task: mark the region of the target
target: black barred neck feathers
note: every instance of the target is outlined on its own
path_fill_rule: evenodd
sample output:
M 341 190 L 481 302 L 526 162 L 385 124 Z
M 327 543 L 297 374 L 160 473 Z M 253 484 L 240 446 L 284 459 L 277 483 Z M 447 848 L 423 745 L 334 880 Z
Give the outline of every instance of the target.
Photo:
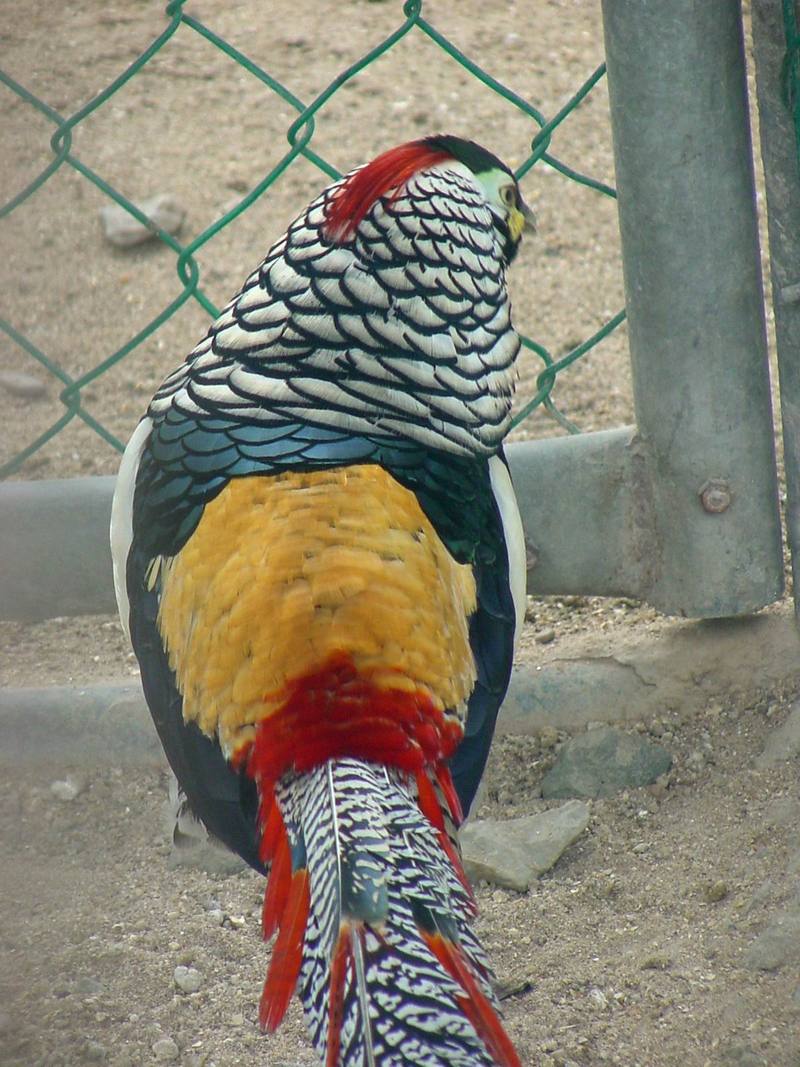
M 326 189 L 291 226 L 180 368 L 165 380 L 149 410 L 156 423 L 173 406 L 193 416 L 200 413 L 268 424 L 299 420 L 362 435 L 406 438 L 453 453 L 486 456 L 496 453 L 508 429 L 520 341 L 512 325 L 505 276 L 504 235 L 499 232 L 481 186 L 465 164 L 447 159 L 416 172 L 400 190 L 378 199 L 365 214 L 353 236 L 338 239 L 325 231 L 326 218 L 337 192 L 350 176 Z

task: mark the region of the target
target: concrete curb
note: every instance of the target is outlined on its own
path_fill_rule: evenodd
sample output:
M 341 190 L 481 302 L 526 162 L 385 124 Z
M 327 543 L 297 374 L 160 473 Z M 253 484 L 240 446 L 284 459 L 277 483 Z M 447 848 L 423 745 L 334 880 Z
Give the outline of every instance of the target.
M 513 733 L 536 733 L 548 726 L 577 732 L 591 722 L 643 721 L 677 709 L 688 715 L 700 714 L 712 699 L 742 699 L 742 695 L 786 685 L 800 689 L 800 629 L 790 610 L 742 618 L 698 622 L 670 621 L 656 635 L 628 638 L 615 635 L 613 642 L 601 634 L 572 645 L 564 657 L 553 657 L 540 667 L 516 672 L 502 711 L 502 730 Z
M 547 727 L 578 732 L 590 722 L 612 722 L 645 720 L 678 709 L 687 715 L 700 714 L 711 699 L 739 698 L 741 694 L 788 684 L 800 688 L 800 633 L 793 616 L 787 612 L 732 620 L 668 624 L 658 635 L 633 639 L 598 637 L 571 642 L 562 655 L 548 653 L 548 660 L 537 667 L 523 667 L 515 672 L 499 725 L 500 732 L 534 734 Z M 73 687 L 0 689 L 0 764 L 41 763 L 84 766 L 157 765 L 164 760 L 138 681 Z
M 0 765 L 15 765 L 32 763 L 77 766 L 157 765 L 165 762 L 161 746 L 145 704 L 139 681 L 133 682 L 96 684 L 80 687 L 70 686 L 0 689 Z

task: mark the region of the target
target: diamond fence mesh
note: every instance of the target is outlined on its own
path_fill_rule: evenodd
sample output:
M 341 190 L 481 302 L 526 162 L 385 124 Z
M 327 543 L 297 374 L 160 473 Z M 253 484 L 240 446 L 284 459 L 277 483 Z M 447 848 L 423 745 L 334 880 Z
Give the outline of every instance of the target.
M 782 7 L 786 47 L 786 52 L 781 75 L 781 86 L 784 103 L 791 110 L 794 122 L 798 161 L 800 164 L 800 23 L 798 19 L 796 0 L 782 0 Z
M 213 318 L 219 310 L 203 288 L 197 252 L 270 190 L 283 173 L 301 158 L 313 164 L 329 180 L 341 173 L 314 148 L 314 139 L 323 106 L 358 74 L 390 50 L 409 34 L 422 34 L 511 107 L 529 118 L 533 132 L 526 156 L 516 172 L 520 179 L 536 165 L 552 168 L 570 180 L 595 190 L 601 197 L 615 197 L 612 187 L 565 164 L 550 151 L 552 137 L 605 75 L 605 65 L 600 65 L 549 119 L 538 108 L 486 72 L 476 60 L 468 56 L 423 16 L 423 0 L 407 0 L 398 11 L 398 27 L 338 74 L 309 104 L 303 101 L 272 74 L 205 24 L 183 10 L 185 0 L 174 0 L 166 6 L 167 26 L 119 76 L 67 118 L 1 69 L 0 82 L 54 128 L 49 142 L 53 155 L 46 167 L 0 208 L 0 218 L 6 218 L 32 198 L 61 168 L 70 168 L 153 232 L 158 240 L 171 250 L 182 290 L 129 339 L 81 375 L 70 374 L 52 354 L 42 350 L 26 332 L 26 325 L 0 316 L 0 327 L 10 341 L 60 382 L 59 400 L 64 410 L 51 425 L 0 466 L 0 477 L 12 473 L 74 419 L 80 419 L 113 448 L 122 451 L 124 442 L 86 408 L 85 391 L 90 384 L 129 356 L 190 300 L 197 302 Z M 112 96 L 144 71 L 158 53 L 168 49 L 177 32 L 198 34 L 225 56 L 235 70 L 260 83 L 297 114 L 285 131 L 288 146 L 281 159 L 231 208 L 185 244 L 159 227 L 95 168 L 87 165 L 73 149 L 75 131 L 93 114 L 109 106 Z M 540 404 L 570 433 L 578 429 L 555 404 L 551 395 L 557 374 L 591 350 L 624 321 L 624 310 L 608 318 L 601 328 L 556 359 L 540 341 L 523 336 L 523 345 L 538 356 L 543 365 L 536 382 L 535 394 L 516 415 L 515 426 Z

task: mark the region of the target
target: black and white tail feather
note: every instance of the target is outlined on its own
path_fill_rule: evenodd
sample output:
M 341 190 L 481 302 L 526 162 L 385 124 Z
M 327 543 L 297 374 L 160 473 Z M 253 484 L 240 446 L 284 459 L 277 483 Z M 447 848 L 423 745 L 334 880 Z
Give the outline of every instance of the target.
M 334 1064 L 350 1067 L 492 1067 L 496 1062 L 460 1006 L 465 990 L 442 968 L 422 933 L 439 934 L 459 946 L 484 997 L 496 1008 L 487 960 L 469 924 L 474 909 L 470 897 L 399 772 L 350 759 L 329 762 L 311 772 L 284 778 L 275 789 L 294 858 L 309 869 L 311 906 L 306 927 L 303 961 L 298 987 L 314 1043 L 325 1063 L 330 1063 L 331 1044 L 339 1045 Z M 332 964 L 342 937 L 347 939 L 339 1007 L 332 1010 L 338 991 L 330 989 L 337 972 Z M 332 1025 L 338 1026 L 339 1034 L 328 1032 Z

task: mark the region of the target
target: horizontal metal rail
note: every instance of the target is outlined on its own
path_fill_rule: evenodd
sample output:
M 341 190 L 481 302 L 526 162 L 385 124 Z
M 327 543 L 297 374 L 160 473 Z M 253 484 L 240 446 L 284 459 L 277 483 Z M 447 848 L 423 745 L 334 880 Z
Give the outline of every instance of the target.
M 528 552 L 528 592 L 534 594 L 618 595 L 650 600 L 663 583 L 664 557 L 655 519 L 655 497 L 643 444 L 633 427 L 508 446 L 508 454 L 522 514 Z M 108 533 L 114 480 L 111 476 L 63 480 L 0 483 L 0 619 L 25 621 L 115 611 Z M 736 587 L 737 576 L 729 575 L 725 588 Z M 718 521 L 719 516 L 707 515 L 706 522 Z

